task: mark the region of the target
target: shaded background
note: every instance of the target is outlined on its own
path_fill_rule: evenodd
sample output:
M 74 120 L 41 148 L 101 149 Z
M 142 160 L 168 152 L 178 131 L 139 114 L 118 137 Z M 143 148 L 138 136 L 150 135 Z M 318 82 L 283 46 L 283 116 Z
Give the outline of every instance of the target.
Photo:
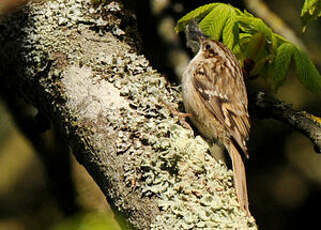
M 27 134 L 34 127 L 34 116 L 37 112 L 12 96 L 5 88 L 1 88 L 0 121 L 0 229 L 22 230 L 53 229 L 108 229 L 115 230 L 120 228 L 115 222 L 103 195 L 84 169 L 73 158 L 67 148 L 51 130 L 38 137 L 47 145 L 48 150 L 36 141 L 29 141 L 21 133 Z M 252 116 L 251 139 L 249 145 L 250 159 L 247 163 L 248 189 L 252 213 L 261 229 L 281 230 L 307 228 L 317 226 L 319 221 L 316 210 L 321 206 L 321 155 L 316 154 L 311 143 L 303 136 L 282 123 L 272 120 L 259 120 Z M 188 12 L 199 6 L 214 1 L 152 0 L 143 0 L 137 1 L 127 0 L 129 7 L 136 12 L 143 43 L 142 51 L 159 71 L 163 73 L 175 84 L 179 79 L 191 56 L 190 51 L 186 49 L 184 35 L 174 33 L 175 22 Z M 284 20 L 304 44 L 308 53 L 320 71 L 321 63 L 320 49 L 321 21 L 315 21 L 304 34 L 301 33 L 300 12 L 303 2 L 298 0 L 270 0 L 265 2 L 271 10 Z M 295 77 L 293 72 L 289 72 L 287 81 L 274 96 L 294 105 L 296 109 L 308 111 L 314 115 L 321 116 L 321 94 L 313 94 L 302 87 Z M 262 89 L 269 91 L 268 86 L 261 78 L 247 83 L 249 90 Z M 242 9 L 246 7 L 245 1 L 222 1 Z M 29 110 L 26 117 L 18 116 L 20 109 Z M 15 122 L 20 124 L 20 130 L 16 129 Z M 65 160 L 61 162 L 54 161 L 58 158 Z M 42 126 L 47 126 L 44 118 Z M 19 106 L 12 107 L 13 103 Z

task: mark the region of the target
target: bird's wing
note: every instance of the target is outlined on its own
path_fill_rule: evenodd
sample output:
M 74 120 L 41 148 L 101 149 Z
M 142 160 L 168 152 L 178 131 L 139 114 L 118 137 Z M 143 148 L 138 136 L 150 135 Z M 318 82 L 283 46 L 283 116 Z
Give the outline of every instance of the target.
M 226 63 L 220 58 L 210 58 L 212 59 L 207 59 L 198 63 L 194 69 L 193 74 L 193 84 L 197 92 L 200 96 L 207 108 L 224 127 L 229 130 L 230 134 L 246 155 L 248 158 L 246 145 L 245 141 L 248 139 L 250 126 L 247 108 L 247 96 L 242 74 L 239 66 L 234 67 L 237 71 L 233 71 L 227 67 Z

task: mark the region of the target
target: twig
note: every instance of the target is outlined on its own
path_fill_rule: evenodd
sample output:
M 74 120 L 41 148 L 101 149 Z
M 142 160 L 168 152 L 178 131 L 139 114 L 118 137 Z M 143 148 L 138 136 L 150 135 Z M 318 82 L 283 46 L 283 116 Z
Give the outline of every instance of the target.
M 269 95 L 263 92 L 259 92 L 252 94 L 249 98 L 250 110 L 256 116 L 263 119 L 268 118 L 272 118 L 283 122 L 289 125 L 309 138 L 314 145 L 314 148 L 317 153 L 321 153 L 321 118 L 315 116 L 307 112 L 303 111 L 297 111 L 292 108 L 292 106 L 276 99 Z

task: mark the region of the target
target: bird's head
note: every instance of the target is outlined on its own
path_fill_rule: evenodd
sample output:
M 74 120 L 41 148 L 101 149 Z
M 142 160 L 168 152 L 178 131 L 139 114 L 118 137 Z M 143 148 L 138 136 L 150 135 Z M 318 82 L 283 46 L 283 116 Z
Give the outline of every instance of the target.
M 205 58 L 210 58 L 215 56 L 219 56 L 223 57 L 226 55 L 227 49 L 223 44 L 217 41 L 210 39 L 207 35 L 203 34 L 195 20 L 191 20 L 189 24 L 187 26 L 185 31 L 186 35 L 187 42 L 187 46 L 192 49 L 193 52 L 196 53 L 200 50 L 202 52 Z

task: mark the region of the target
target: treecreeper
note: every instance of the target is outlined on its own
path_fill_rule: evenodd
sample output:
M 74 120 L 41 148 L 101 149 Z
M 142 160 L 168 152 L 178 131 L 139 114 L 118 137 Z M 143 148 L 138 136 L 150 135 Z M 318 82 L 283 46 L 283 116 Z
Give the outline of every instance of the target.
M 224 146 L 228 152 L 232 162 L 234 177 L 234 183 L 238 199 L 242 208 L 250 215 L 247 191 L 245 168 L 241 154 L 249 158 L 246 143 L 249 137 L 250 124 L 248 110 L 248 99 L 241 66 L 236 57 L 231 50 L 218 41 L 215 41 L 204 35 L 195 21 L 191 21 L 186 28 L 187 45 L 195 52 L 198 48 L 198 52 L 190 62 L 183 74 L 182 82 L 183 98 L 185 109 L 187 113 L 191 114 L 190 119 L 193 124 L 198 130 L 202 136 L 213 143 L 217 143 Z

